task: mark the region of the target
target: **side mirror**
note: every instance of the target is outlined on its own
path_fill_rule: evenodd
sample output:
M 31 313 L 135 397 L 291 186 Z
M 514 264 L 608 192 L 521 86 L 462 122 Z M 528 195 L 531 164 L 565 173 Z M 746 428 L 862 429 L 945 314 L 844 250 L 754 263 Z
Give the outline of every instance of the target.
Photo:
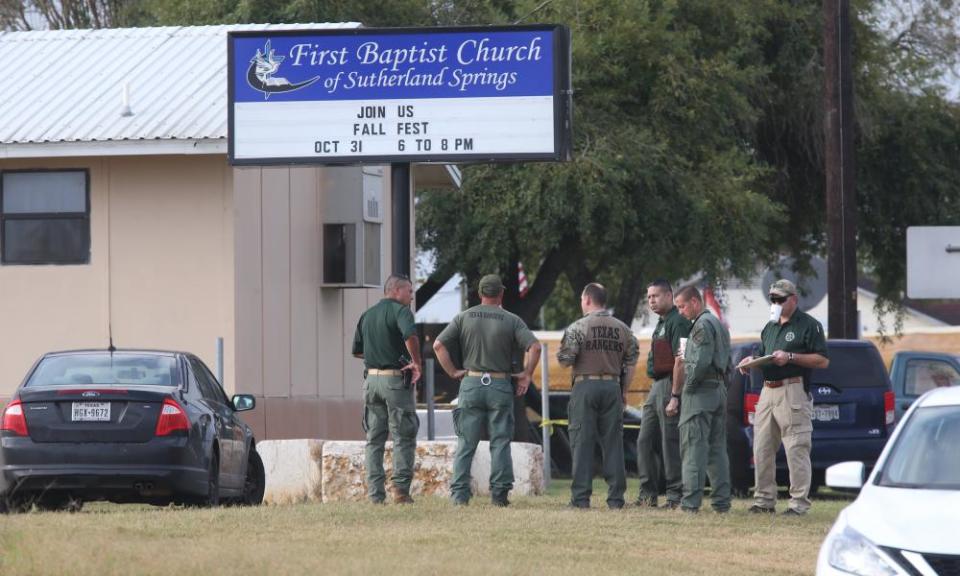
M 254 396 L 249 394 L 238 394 L 233 396 L 231 401 L 235 410 L 239 412 L 242 411 L 248 411 L 254 409 L 256 405 L 256 401 Z
M 837 464 L 830 466 L 826 471 L 826 485 L 832 488 L 845 489 L 861 489 L 865 481 L 865 465 L 861 462 L 856 462 L 850 461 Z

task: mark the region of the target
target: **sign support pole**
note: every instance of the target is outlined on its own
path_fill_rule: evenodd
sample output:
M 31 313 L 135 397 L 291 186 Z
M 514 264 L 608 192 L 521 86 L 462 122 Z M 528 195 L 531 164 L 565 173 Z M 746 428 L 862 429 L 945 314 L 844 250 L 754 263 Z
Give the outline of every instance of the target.
M 392 273 L 404 275 L 411 278 L 411 171 L 411 163 L 392 163 L 391 168 L 391 211 L 392 215 L 391 226 L 391 237 L 393 249 L 392 256 Z
M 549 389 L 548 362 L 548 347 L 546 343 L 541 343 L 541 413 L 542 423 L 550 422 Z M 552 460 L 550 446 L 552 431 L 552 424 L 541 425 L 542 433 L 543 465 L 543 487 L 545 491 L 549 488 L 551 482 Z

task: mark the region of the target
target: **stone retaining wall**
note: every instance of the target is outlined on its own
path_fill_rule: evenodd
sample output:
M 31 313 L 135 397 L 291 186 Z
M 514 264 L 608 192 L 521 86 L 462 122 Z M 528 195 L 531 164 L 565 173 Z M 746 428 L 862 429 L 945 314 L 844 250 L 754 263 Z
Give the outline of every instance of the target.
M 297 440 L 271 440 L 258 443 L 257 448 L 264 462 L 266 477 L 265 503 L 280 504 L 301 502 L 362 501 L 366 496 L 363 441 L 332 441 L 301 439 Z M 450 441 L 421 442 L 417 444 L 416 466 L 411 491 L 412 495 L 432 495 L 448 497 L 456 442 Z M 541 447 L 535 444 L 513 443 L 511 448 L 515 480 L 512 495 L 540 495 L 543 491 L 543 456 Z M 488 442 L 480 442 L 472 467 L 472 489 L 475 496 L 489 496 L 490 455 Z M 392 441 L 386 444 L 384 463 L 389 480 L 392 467 Z

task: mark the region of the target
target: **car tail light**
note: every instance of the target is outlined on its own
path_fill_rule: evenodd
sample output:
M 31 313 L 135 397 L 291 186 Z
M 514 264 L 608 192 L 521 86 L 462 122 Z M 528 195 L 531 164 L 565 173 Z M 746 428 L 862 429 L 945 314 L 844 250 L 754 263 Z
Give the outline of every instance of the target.
M 24 436 L 28 436 L 28 431 L 22 405 L 19 399 L 15 399 L 11 403 L 7 405 L 3 413 L 2 422 L 0 425 L 0 430 L 10 431 L 17 435 Z
M 178 431 L 188 432 L 190 427 L 189 421 L 184 410 L 181 405 L 171 398 L 165 398 L 163 402 L 160 415 L 157 422 L 155 433 L 156 436 L 166 436 Z
M 744 412 L 743 416 L 744 424 L 753 426 L 755 420 L 756 406 L 759 401 L 760 395 L 749 393 L 744 395 Z
M 895 423 L 895 397 L 893 391 L 885 391 L 884 396 L 885 424 L 889 427 Z

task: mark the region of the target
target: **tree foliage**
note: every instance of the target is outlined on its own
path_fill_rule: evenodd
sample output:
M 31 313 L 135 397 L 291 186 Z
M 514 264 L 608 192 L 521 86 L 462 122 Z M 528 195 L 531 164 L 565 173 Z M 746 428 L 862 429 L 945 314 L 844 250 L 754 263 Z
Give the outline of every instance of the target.
M 486 271 L 499 270 L 508 281 L 507 306 L 531 321 L 562 274 L 577 293 L 586 282 L 601 279 L 614 291 L 617 315 L 630 321 L 648 281 L 657 276 L 680 278 L 702 271 L 713 278 L 732 271 L 744 273 L 773 252 L 776 244 L 764 240 L 768 230 L 783 220 L 782 210 L 765 195 L 771 175 L 747 146 L 759 118 L 751 102 L 764 71 L 755 35 L 762 32 L 748 3 L 687 2 L 688 10 L 675 3 L 583 1 L 566 5 L 551 4 L 540 20 L 568 22 L 573 34 L 575 159 L 570 163 L 466 167 L 463 190 L 453 196 L 440 192 L 425 194 L 418 209 L 422 246 L 438 251 L 438 271 L 460 270 L 470 282 Z M 514 280 L 517 260 L 523 260 L 534 279 L 530 293 L 522 300 L 517 297 Z
M 136 18 L 137 4 L 130 0 L 0 0 L 0 30 L 65 29 L 122 27 L 129 25 Z
M 166 25 L 241 23 L 287 23 L 358 22 L 370 27 L 385 26 L 419 26 L 484 24 L 513 17 L 512 2 L 508 0 L 468 1 L 464 2 L 412 0 L 371 1 L 367 0 L 143 0 L 145 16 L 155 24 Z
M 574 32 L 576 161 L 563 166 L 473 167 L 466 170 L 465 187 L 456 201 L 438 202 L 439 193 L 426 197 L 423 244 L 441 253 L 441 276 L 452 266 L 472 277 L 496 267 L 509 277 L 520 257 L 534 278 L 533 297 L 542 280 L 551 287 L 557 282 L 550 250 L 562 254 L 563 272 L 573 289 L 564 289 L 565 301 L 547 316 L 563 321 L 576 315 L 576 295 L 587 280 L 601 279 L 614 291 L 618 317 L 629 320 L 645 283 L 655 276 L 681 280 L 702 271 L 709 280 L 752 273 L 755 262 L 771 261 L 783 253 L 795 256 L 800 273 L 808 270 L 809 257 L 822 251 L 826 242 L 822 97 L 822 7 L 819 1 L 653 2 L 640 0 L 609 3 L 578 2 L 558 6 L 546 20 L 569 22 Z M 862 267 L 877 280 L 880 311 L 897 310 L 905 283 L 905 230 L 909 225 L 957 223 L 960 218 L 960 127 L 958 106 L 944 98 L 943 73 L 956 67 L 956 3 L 914 0 L 912 9 L 866 0 L 854 3 L 859 225 L 858 246 Z M 541 302 L 536 298 L 529 305 L 518 300 L 510 304 L 529 320 Z M 472 232 L 474 218 L 500 231 L 492 238 Z M 495 197 L 493 212 L 473 197 Z M 535 211 L 533 215 L 512 210 L 501 220 L 506 205 Z

